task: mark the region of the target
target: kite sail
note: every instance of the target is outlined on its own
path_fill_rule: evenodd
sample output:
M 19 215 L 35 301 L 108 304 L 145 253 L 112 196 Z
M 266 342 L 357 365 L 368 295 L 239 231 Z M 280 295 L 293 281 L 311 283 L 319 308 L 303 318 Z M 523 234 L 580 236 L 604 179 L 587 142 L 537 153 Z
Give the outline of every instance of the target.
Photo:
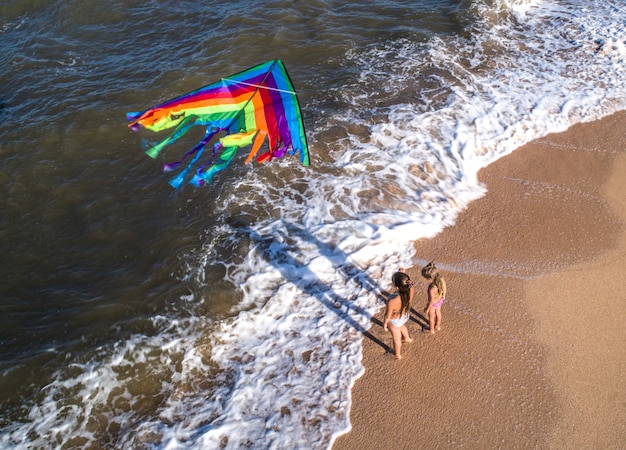
M 287 153 L 294 155 L 298 153 L 302 164 L 307 167 L 310 162 L 304 127 L 298 100 L 294 88 L 281 60 L 271 60 L 264 63 L 223 79 L 217 82 L 168 101 L 142 112 L 127 113 L 128 126 L 135 132 L 143 128 L 156 132 L 175 127 L 174 131 L 159 143 L 146 145 L 146 153 L 153 158 L 157 157 L 164 147 L 178 140 L 194 125 L 206 126 L 206 132 L 202 140 L 190 150 L 178 161 L 164 165 L 164 171 L 168 172 L 177 169 L 190 157 L 191 160 L 181 172 L 169 182 L 175 188 L 180 188 L 189 177 L 189 183 L 198 186 L 210 183 L 215 174 L 228 166 L 234 158 L 238 149 L 252 145 L 251 151 L 245 161 L 246 165 L 254 158 L 267 138 L 269 149 L 255 158 L 260 163 L 268 162 L 275 158 L 281 158 Z M 211 154 L 205 162 L 201 161 L 205 148 L 215 137 L 217 141 L 213 146 Z

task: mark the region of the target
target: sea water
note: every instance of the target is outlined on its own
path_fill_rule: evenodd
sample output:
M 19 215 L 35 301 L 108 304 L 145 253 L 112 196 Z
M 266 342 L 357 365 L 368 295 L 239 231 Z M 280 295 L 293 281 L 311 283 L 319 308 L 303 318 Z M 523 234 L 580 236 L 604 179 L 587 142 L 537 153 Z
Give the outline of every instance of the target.
M 161 1 L 14 1 L 0 4 L 0 240 L 2 281 L 0 287 L 0 447 L 12 448 L 327 448 L 348 429 L 352 384 L 362 374 L 361 345 L 395 270 L 435 258 L 446 271 L 461 270 L 446 264 L 446 255 L 413 255 L 413 240 L 435 236 L 486 190 L 477 179 L 478 170 L 532 140 L 578 123 L 596 119 L 626 108 L 626 3 L 621 0 L 326 1 L 288 2 L 274 0 L 229 2 Z M 125 112 L 141 110 L 267 60 L 282 58 L 299 95 L 311 153 L 312 166 L 303 168 L 295 157 L 249 168 L 238 158 L 207 187 L 172 190 L 156 162 L 141 153 L 141 139 L 156 139 L 147 133 L 134 134 L 126 127 Z M 193 136 L 163 153 L 173 161 L 193 145 Z M 505 263 L 494 269 L 511 276 L 526 276 Z

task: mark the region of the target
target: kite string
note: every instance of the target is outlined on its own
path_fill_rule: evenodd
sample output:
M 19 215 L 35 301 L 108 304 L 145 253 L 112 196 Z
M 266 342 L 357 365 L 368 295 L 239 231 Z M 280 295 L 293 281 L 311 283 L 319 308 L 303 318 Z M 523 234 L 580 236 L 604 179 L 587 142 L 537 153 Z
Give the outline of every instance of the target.
M 222 78 L 223 81 L 227 81 L 232 83 L 235 84 L 239 84 L 254 87 L 258 89 L 264 89 L 289 94 L 296 95 L 296 93 L 292 91 L 276 88 L 255 84 L 234 80 L 227 78 Z

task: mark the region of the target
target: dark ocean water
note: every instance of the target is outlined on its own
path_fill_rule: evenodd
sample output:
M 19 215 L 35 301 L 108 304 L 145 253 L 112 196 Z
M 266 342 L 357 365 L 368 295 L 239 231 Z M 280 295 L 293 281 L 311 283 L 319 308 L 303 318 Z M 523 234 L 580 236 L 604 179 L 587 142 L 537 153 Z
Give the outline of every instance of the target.
M 0 4 L 0 336 L 0 445 L 6 448 L 88 446 L 110 448 L 212 447 L 218 442 L 237 449 L 244 435 L 259 448 L 327 447 L 348 427 L 349 389 L 360 372 L 360 336 L 377 304 L 378 277 L 387 279 L 393 264 L 411 263 L 410 242 L 448 226 L 467 203 L 485 193 L 476 180 L 477 170 L 529 140 L 624 108 L 625 11 L 623 2 L 544 2 L 531 0 L 299 2 L 34 1 L 18 0 Z M 141 139 L 153 136 L 132 133 L 125 124 L 125 113 L 149 107 L 265 61 L 282 58 L 299 95 L 312 157 L 311 168 L 301 167 L 296 157 L 254 167 L 233 164 L 207 188 L 172 190 L 157 164 L 141 152 Z M 266 373 L 265 381 L 290 373 L 277 387 L 291 414 L 270 412 L 264 397 L 277 399 L 245 375 Z M 325 378 L 320 388 L 310 384 L 298 358 L 280 359 L 290 352 L 304 355 L 313 379 Z M 329 383 L 337 390 L 307 406 L 308 389 L 323 391 Z M 332 341 L 350 342 L 337 351 L 321 351 Z M 303 426 L 300 414 L 319 417 Z M 307 344 L 298 344 L 294 335 L 306 335 Z M 276 324 L 280 334 L 263 335 Z M 330 315 L 328 304 L 340 306 Z

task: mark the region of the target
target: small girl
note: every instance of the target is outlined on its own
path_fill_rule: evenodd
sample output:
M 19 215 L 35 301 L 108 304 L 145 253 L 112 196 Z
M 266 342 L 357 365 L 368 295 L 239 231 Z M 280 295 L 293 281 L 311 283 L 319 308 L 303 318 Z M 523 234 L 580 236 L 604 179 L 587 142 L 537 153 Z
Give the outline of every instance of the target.
M 434 262 L 430 262 L 427 266 L 423 267 L 421 272 L 423 277 L 429 281 L 430 283 L 428 287 L 428 304 L 424 311 L 428 315 L 430 332 L 432 334 L 441 330 L 441 306 L 445 299 L 446 293 L 446 286 L 445 281 L 435 266 Z
M 411 303 L 414 293 L 414 286 L 409 277 L 401 267 L 398 272 L 394 273 L 392 277 L 392 283 L 397 289 L 397 294 L 395 294 L 388 299 L 383 327 L 385 331 L 390 331 L 393 339 L 393 347 L 396 359 L 401 359 L 400 352 L 403 338 L 406 343 L 412 342 L 406 324 L 409 319 L 409 311 L 411 307 Z

